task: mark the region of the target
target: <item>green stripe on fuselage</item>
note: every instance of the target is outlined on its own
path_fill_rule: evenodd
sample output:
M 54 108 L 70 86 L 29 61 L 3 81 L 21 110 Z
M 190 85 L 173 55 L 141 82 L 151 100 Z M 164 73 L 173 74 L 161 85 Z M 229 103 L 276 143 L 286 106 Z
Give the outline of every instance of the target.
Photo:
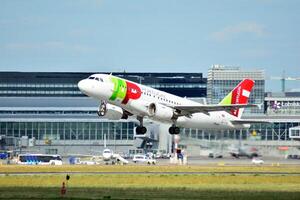
M 122 102 L 124 98 L 125 98 L 127 90 L 127 86 L 125 80 L 121 80 L 121 79 L 115 77 L 111 77 L 111 81 L 113 82 L 114 86 L 113 93 L 110 98 L 110 100 L 116 100 L 117 98 L 121 100 Z

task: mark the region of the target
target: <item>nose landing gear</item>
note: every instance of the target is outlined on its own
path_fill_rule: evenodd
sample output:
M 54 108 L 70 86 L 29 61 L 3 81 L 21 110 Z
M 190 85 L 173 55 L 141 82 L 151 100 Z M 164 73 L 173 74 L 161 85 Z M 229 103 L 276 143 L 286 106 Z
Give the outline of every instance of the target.
M 145 134 L 147 131 L 146 127 L 142 126 L 137 126 L 136 129 L 136 134 L 141 135 Z
M 107 112 L 106 103 L 105 101 L 101 101 L 100 105 L 98 109 L 97 113 L 99 117 L 103 117 L 106 113 Z

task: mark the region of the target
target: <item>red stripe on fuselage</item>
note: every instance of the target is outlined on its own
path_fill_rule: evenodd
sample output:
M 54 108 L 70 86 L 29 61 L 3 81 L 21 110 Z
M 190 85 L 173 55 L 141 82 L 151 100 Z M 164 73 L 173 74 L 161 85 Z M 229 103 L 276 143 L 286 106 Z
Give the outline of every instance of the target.
M 130 82 L 126 81 L 127 91 L 126 90 L 126 95 L 123 101 L 122 102 L 123 104 L 127 104 L 130 99 L 139 99 L 141 95 L 141 90 L 138 85 L 135 84 Z

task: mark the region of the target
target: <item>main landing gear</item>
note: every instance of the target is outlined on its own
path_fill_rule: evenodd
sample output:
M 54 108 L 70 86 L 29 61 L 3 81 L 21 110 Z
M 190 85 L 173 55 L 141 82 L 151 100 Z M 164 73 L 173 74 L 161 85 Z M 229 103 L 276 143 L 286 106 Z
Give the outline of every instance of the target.
M 139 120 L 140 124 L 140 125 L 136 127 L 136 134 L 138 135 L 142 135 L 146 133 L 147 131 L 146 127 L 143 126 L 143 117 L 139 117 L 138 115 L 137 119 Z
M 169 129 L 169 133 L 172 135 L 176 135 L 180 133 L 180 128 L 175 125 L 172 125 Z
M 138 116 L 137 119 L 139 120 L 140 124 L 140 125 L 136 127 L 136 134 L 138 135 L 142 135 L 146 133 L 147 132 L 147 128 L 143 126 L 143 117 Z M 180 132 L 180 128 L 178 127 L 174 124 L 169 128 L 169 133 L 172 135 L 178 135 Z

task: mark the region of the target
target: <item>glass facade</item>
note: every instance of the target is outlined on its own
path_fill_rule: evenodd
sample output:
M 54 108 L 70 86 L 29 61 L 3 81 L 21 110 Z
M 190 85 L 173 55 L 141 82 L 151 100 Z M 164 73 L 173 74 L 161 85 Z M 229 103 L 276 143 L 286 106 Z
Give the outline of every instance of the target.
M 292 139 L 289 135 L 289 128 L 300 126 L 300 122 L 275 122 L 271 124 L 255 124 L 250 127 L 250 129 L 230 130 L 224 130 L 223 139 L 246 140 L 250 140 L 254 138 L 257 140 L 270 141 L 288 141 Z M 209 130 L 205 130 L 185 128 L 181 130 L 182 137 L 204 140 L 221 140 L 221 131 Z
M 289 129 L 289 137 L 294 139 L 299 140 L 300 138 L 300 126 L 296 127 L 294 127 Z
M 290 140 L 292 139 L 289 137 L 289 128 L 293 127 L 298 126 L 300 125 L 300 122 L 293 122 L 295 123 L 289 122 L 276 122 L 272 124 L 256 124 L 252 125 L 249 131 L 250 131 L 251 134 L 254 130 L 255 131 L 257 135 L 261 137 L 261 140 L 279 140 L 283 141 Z
M 31 121 L 33 122 L 22 122 L 0 122 L 0 135 L 4 135 L 8 136 L 17 137 L 28 136 L 28 138 L 34 138 L 37 140 L 103 140 L 106 134 L 106 138 L 110 140 L 133 140 L 133 130 L 135 125 L 134 122 L 51 122 L 47 121 L 43 122 Z
M 80 92 L 77 86 L 78 82 L 94 73 L 95 72 L 87 73 L 81 73 L 39 72 L 0 72 L 0 97 L 48 97 L 81 97 L 86 96 Z M 135 82 L 144 84 L 179 96 L 194 97 L 206 97 L 206 78 L 202 78 L 202 73 L 127 73 L 114 73 L 115 76 L 118 76 Z M 100 73 L 108 73 L 104 72 L 97 72 Z
M 84 96 L 79 90 L 77 86 L 78 81 L 88 76 L 88 73 L 56 73 L 46 72 L 42 73 L 36 72 L 0 72 L 0 96 L 7 97 L 18 97 L 47 96 L 59 96 L 63 97 L 78 96 Z
M 81 92 L 78 89 L 77 84 L 24 84 L 6 84 L 2 83 L 1 85 L 0 83 L 0 96 L 83 96 Z

